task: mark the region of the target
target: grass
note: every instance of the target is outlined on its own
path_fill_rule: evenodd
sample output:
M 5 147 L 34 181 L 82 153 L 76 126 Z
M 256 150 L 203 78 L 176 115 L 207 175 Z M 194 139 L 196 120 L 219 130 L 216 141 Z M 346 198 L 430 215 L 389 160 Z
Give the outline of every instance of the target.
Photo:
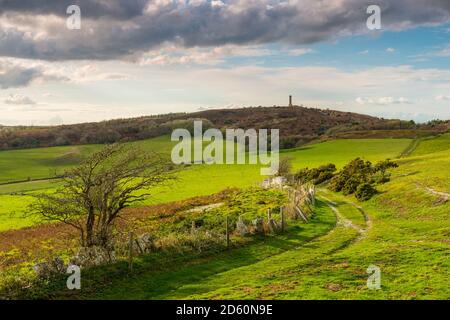
M 297 150 L 283 152 L 282 155 L 290 156 L 294 159 L 293 164 L 295 169 L 306 167 L 316 167 L 326 163 L 333 163 L 339 168 L 343 167 L 348 161 L 358 157 L 375 162 L 398 156 L 410 143 L 411 139 L 349 139 L 345 140 L 335 140 L 306 146 Z
M 83 275 L 83 291 L 67 293 L 64 289 L 65 282 L 57 283 L 51 290 L 39 288 L 50 294 L 51 297 L 63 297 L 81 299 L 113 299 L 117 298 L 134 299 L 165 299 L 172 298 L 174 293 L 181 289 L 185 295 L 195 293 L 188 288 L 194 286 L 192 290 L 196 290 L 195 285 L 206 279 L 211 279 L 225 272 L 238 272 L 242 269 L 283 254 L 327 233 L 335 226 L 336 218 L 332 211 L 322 202 L 318 202 L 316 214 L 309 224 L 302 224 L 298 222 L 291 222 L 287 233 L 275 236 L 257 237 L 247 245 L 218 253 L 212 254 L 211 253 L 175 255 L 162 252 L 139 257 L 135 261 L 133 274 L 129 274 L 126 263 L 119 263 L 105 267 L 92 269 Z
M 3 231 L 22 228 L 31 226 L 37 223 L 36 219 L 32 219 L 31 217 L 24 217 L 24 213 L 28 204 L 30 204 L 33 198 L 29 196 L 20 196 L 2 195 L 0 198 L 0 232 Z
M 260 176 L 260 167 L 256 165 L 214 165 L 194 165 L 184 168 L 178 175 L 178 180 L 174 183 L 152 189 L 152 196 L 141 204 L 156 204 L 182 200 L 198 196 L 210 195 L 229 187 L 236 187 L 243 188 L 253 186 L 261 182 L 266 177 Z M 408 139 L 357 139 L 330 141 L 297 149 L 282 152 L 281 157 L 293 157 L 294 168 L 313 167 L 333 161 L 339 167 L 355 157 L 362 157 L 372 161 L 377 161 L 396 157 L 410 143 Z M 29 176 L 35 178 L 48 177 L 48 173 L 52 171 L 53 166 L 63 155 L 78 149 L 83 156 L 98 149 L 98 145 L 85 146 L 47 148 L 13 151 L 1 151 L 0 156 L 4 166 L 16 167 L 15 171 L 10 169 L 8 176 L 1 176 L 0 181 L 10 179 L 22 180 Z M 43 180 L 14 184 L 0 185 L 0 231 L 34 225 L 36 220 L 24 219 L 22 213 L 32 198 L 29 195 L 35 192 L 42 192 L 54 190 L 58 185 L 57 180 Z M 169 141 L 167 136 L 132 143 L 139 145 L 144 149 L 167 154 L 175 143 Z M 21 162 L 22 167 L 16 164 L 15 156 L 25 157 Z M 72 167 L 73 163 L 57 166 L 58 170 Z M 42 154 L 34 158 L 40 151 Z
M 177 271 L 150 272 L 122 280 L 115 280 L 106 288 L 85 297 L 94 298 L 161 299 L 391 299 L 450 299 L 448 283 L 450 272 L 448 236 L 450 232 L 450 205 L 425 192 L 420 185 L 439 186 L 438 180 L 449 181 L 448 163 L 450 154 L 448 150 L 438 152 L 433 155 L 413 157 L 404 160 L 400 168 L 396 170 L 393 180 L 380 188 L 381 193 L 368 202 L 355 204 L 353 198 L 326 191 L 320 192 L 334 203 L 342 215 L 357 225 L 367 228 L 363 215 L 354 207 L 361 205 L 371 220 L 371 227 L 362 238 L 355 229 L 340 225 L 328 233 L 303 244 L 298 248 L 291 248 L 274 256 L 269 257 L 247 264 L 239 265 L 239 255 L 224 261 L 220 258 L 209 261 L 200 260 L 193 266 L 186 266 Z M 381 268 L 382 290 L 369 290 L 366 285 L 368 275 L 366 269 L 373 264 Z M 418 171 L 429 174 L 410 174 Z
M 441 299 L 450 299 L 448 281 L 450 274 L 450 263 L 448 257 L 450 250 L 450 204 L 426 191 L 427 187 L 449 193 L 450 173 L 448 169 L 450 160 L 450 144 L 442 144 L 443 137 L 435 139 L 437 146 L 430 140 L 422 141 L 409 157 L 398 160 L 401 166 L 394 171 L 391 182 L 378 187 L 380 193 L 366 203 L 356 203 L 354 198 L 322 190 L 320 194 L 331 200 L 342 216 L 361 228 L 368 229 L 364 234 L 356 229 L 340 223 L 329 233 L 329 228 L 317 229 L 315 224 L 304 225 L 316 234 L 291 247 L 286 246 L 274 254 L 272 245 L 267 243 L 250 246 L 226 254 L 207 258 L 195 258 L 174 269 L 164 268 L 157 271 L 145 271 L 149 263 L 145 259 L 139 262 L 142 268 L 138 274 L 122 279 L 114 276 L 105 287 L 87 290 L 79 297 L 109 299 L 119 298 L 134 299 Z M 366 285 L 368 275 L 366 271 L 369 265 L 375 265 L 381 268 L 381 290 L 369 290 Z M 309 232 L 301 227 L 298 234 L 291 230 L 290 237 L 303 236 Z M 320 210 L 330 218 L 332 212 L 322 203 Z M 371 220 L 367 224 L 361 211 L 355 207 L 359 205 Z
M 420 141 L 420 143 L 417 148 L 413 151 L 412 155 L 425 155 L 442 151 L 446 151 L 449 149 L 450 141 L 450 134 L 448 133 L 440 136 L 436 138 L 427 138 Z
M 215 254 L 193 254 L 174 256 L 165 254 L 143 256 L 136 260 L 135 273 L 129 275 L 125 262 L 83 272 L 83 291 L 74 293 L 62 292 L 63 282 L 53 293 L 52 298 L 121 299 L 415 299 L 449 299 L 450 263 L 448 257 L 450 250 L 450 203 L 429 189 L 450 193 L 450 143 L 448 134 L 432 139 L 421 139 L 408 156 L 397 160 L 401 166 L 393 171 L 391 182 L 378 186 L 379 193 L 368 202 L 357 203 L 355 199 L 321 189 L 319 194 L 322 198 L 315 216 L 309 224 L 293 225 L 288 233 L 281 236 L 258 239 L 246 246 Z M 336 140 L 284 152 L 281 156 L 292 156 L 295 168 L 312 167 L 331 162 L 339 167 L 357 156 L 373 161 L 398 157 L 410 144 L 411 140 L 403 139 Z M 153 203 L 184 199 L 197 195 L 210 194 L 232 186 L 251 186 L 262 179 L 257 166 L 202 166 L 191 166 L 180 172 L 180 179 L 175 186 L 167 186 L 154 190 Z M 380 266 L 382 290 L 369 290 L 366 285 L 368 265 Z M 26 196 L 1 195 L 0 200 L 4 199 L 13 206 L 20 206 L 15 199 L 26 199 Z M 328 204 L 332 206 L 352 225 L 336 222 L 336 217 Z M 11 222 L 0 212 L 0 225 L 5 224 L 11 228 Z M 366 221 L 363 212 L 370 220 Z
M 79 146 L 67 146 L 16 150 L 0 151 L 0 184 L 15 182 L 24 182 L 30 180 L 51 178 L 62 173 L 80 162 L 86 156 L 100 149 L 102 145 L 83 145 Z M 175 143 L 170 142 L 169 137 L 164 136 L 157 138 L 134 142 L 129 144 L 140 146 L 144 150 L 168 154 Z

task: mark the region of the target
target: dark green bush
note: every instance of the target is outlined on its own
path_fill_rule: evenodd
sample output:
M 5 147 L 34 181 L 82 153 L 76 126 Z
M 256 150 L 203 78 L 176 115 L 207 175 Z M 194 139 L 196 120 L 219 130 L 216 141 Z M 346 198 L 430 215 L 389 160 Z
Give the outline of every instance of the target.
M 295 174 L 294 178 L 297 183 L 304 184 L 308 182 L 311 182 L 316 185 L 320 184 L 333 178 L 334 173 L 336 170 L 336 166 L 333 164 L 326 164 L 328 165 L 323 165 L 317 168 L 307 169 L 309 168 L 302 169 Z
M 386 171 L 390 168 L 397 168 L 398 164 L 394 162 L 393 162 L 389 159 L 387 159 L 376 164 L 374 168 L 375 173 L 373 177 L 373 182 L 380 184 L 382 184 L 390 181 L 390 175 L 391 174 Z
M 358 186 L 356 191 L 355 193 L 355 197 L 360 201 L 366 201 L 370 199 L 371 197 L 377 193 L 377 190 L 369 183 L 363 183 Z
M 388 182 L 390 179 L 390 173 L 386 172 L 390 168 L 394 168 L 398 167 L 398 164 L 387 159 L 378 163 L 374 166 L 370 161 L 365 161 L 359 158 L 356 158 L 350 162 L 339 172 L 332 178 L 328 186 L 330 190 L 337 192 L 342 191 L 344 195 L 353 194 L 360 200 L 363 201 L 370 199 L 376 191 L 372 184 L 379 184 Z
M 343 194 L 346 195 L 352 194 L 355 193 L 359 185 L 366 183 L 365 181 L 360 178 L 362 177 L 353 176 L 346 180 L 344 185 L 342 189 Z

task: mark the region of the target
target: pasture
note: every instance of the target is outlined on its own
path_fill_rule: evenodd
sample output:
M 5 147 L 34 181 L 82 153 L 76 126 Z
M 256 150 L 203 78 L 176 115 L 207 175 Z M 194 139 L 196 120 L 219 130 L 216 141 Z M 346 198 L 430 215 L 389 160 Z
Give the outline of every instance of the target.
M 313 217 L 309 223 L 293 223 L 285 234 L 236 242 L 236 247 L 228 251 L 187 251 L 183 253 L 163 252 L 140 256 L 135 259 L 135 273 L 129 275 L 127 265 L 123 262 L 86 270 L 83 274 L 83 291 L 70 293 L 70 298 L 85 299 L 414 299 L 449 299 L 450 293 L 447 283 L 450 274 L 448 237 L 450 233 L 450 206 L 448 199 L 450 188 L 450 134 L 420 140 L 415 143 L 408 139 L 374 139 L 330 141 L 281 152 L 281 157 L 291 157 L 295 168 L 314 167 L 331 162 L 340 167 L 357 156 L 374 162 L 388 158 L 395 159 L 406 149 L 410 149 L 407 156 L 395 160 L 401 165 L 392 171 L 391 181 L 378 187 L 379 193 L 367 202 L 357 202 L 356 198 L 331 192 L 321 185 L 318 194 L 318 202 Z M 139 227 L 168 229 L 187 228 L 193 218 L 209 221 L 207 225 L 215 226 L 215 219 L 231 212 L 240 214 L 256 212 L 263 213 L 268 204 L 280 201 L 274 194 L 245 193 L 228 201 L 226 207 L 214 209 L 210 214 L 198 213 L 191 216 L 184 211 L 171 211 L 175 201 L 183 208 L 221 200 L 212 195 L 227 188 L 237 187 L 241 189 L 258 185 L 262 180 L 258 165 L 203 165 L 187 165 L 177 173 L 178 179 L 173 183 L 153 189 L 151 198 L 139 205 L 154 205 L 133 214 Z M 50 192 L 59 185 L 57 180 L 41 180 L 0 186 L 0 232 L 34 225 L 36 221 L 22 218 L 20 212 L 32 198 L 33 192 Z M 63 280 L 35 291 L 31 297 L 67 298 Z M 368 265 L 375 265 L 381 269 L 381 290 L 371 290 L 366 287 Z M 171 145 L 166 137 L 142 142 L 147 148 L 168 153 Z M 60 240 L 44 239 L 32 245 L 52 252 L 68 240 L 59 234 Z M 44 161 L 41 157 L 39 172 L 44 172 L 51 159 Z M 20 264 L 21 272 L 27 273 L 31 262 Z M 13 259 L 18 252 L 9 250 L 4 258 Z M 147 212 L 152 210 L 163 215 L 149 218 Z M 189 204 L 189 198 L 205 196 Z M 87 146 L 85 151 L 94 150 L 98 146 Z M 56 155 L 46 151 L 50 158 Z
M 259 244 L 205 259 L 194 258 L 182 268 L 168 268 L 163 272 L 147 271 L 123 280 L 118 277 L 106 287 L 92 285 L 99 290 L 79 296 L 85 298 L 182 299 L 450 299 L 448 281 L 450 274 L 450 246 L 448 239 L 450 232 L 450 204 L 444 195 L 450 193 L 450 135 L 445 135 L 438 138 L 427 140 L 412 152 L 411 156 L 398 161 L 401 166 L 393 172 L 392 181 L 380 187 L 380 193 L 367 202 L 359 203 L 353 198 L 330 192 L 325 187 L 319 190 L 320 203 L 317 210 L 316 220 L 300 229 L 298 235 L 305 236 L 300 243 L 288 238 L 279 238 L 276 248 L 284 248 L 266 257 L 265 250 L 276 245 L 270 242 Z M 368 276 L 366 270 L 369 265 L 375 265 L 381 269 L 381 290 L 369 290 L 366 284 Z M 143 271 L 147 269 L 150 261 L 143 259 L 138 262 Z M 325 227 L 327 221 L 331 222 L 333 217 L 338 221 L 337 225 Z
M 59 186 L 58 180 L 44 180 L 54 176 L 55 170 L 58 174 L 78 163 L 86 155 L 99 149 L 100 145 L 87 145 L 89 146 L 60 147 L 7 151 L 0 151 L 1 168 L 7 173 L 0 175 L 0 181 L 22 181 L 30 178 L 43 180 L 14 183 L 0 185 L 0 231 L 20 228 L 33 225 L 37 222 L 32 219 L 23 217 L 23 212 L 32 199 L 30 195 L 36 192 L 50 192 Z M 152 196 L 140 205 L 164 203 L 184 200 L 192 197 L 209 195 L 219 192 L 224 189 L 236 187 L 243 188 L 259 184 L 264 178 L 260 173 L 260 165 L 225 165 L 214 164 L 210 165 L 191 165 L 178 172 L 176 182 L 157 187 L 151 190 Z M 305 167 L 314 167 L 331 162 L 340 167 L 353 158 L 360 157 L 373 161 L 377 161 L 398 156 L 408 145 L 411 140 L 407 139 L 351 139 L 330 141 L 281 152 L 280 157 L 292 157 L 294 169 L 299 169 Z M 168 155 L 175 144 L 168 136 L 156 138 L 132 143 L 138 145 L 144 150 L 158 152 Z

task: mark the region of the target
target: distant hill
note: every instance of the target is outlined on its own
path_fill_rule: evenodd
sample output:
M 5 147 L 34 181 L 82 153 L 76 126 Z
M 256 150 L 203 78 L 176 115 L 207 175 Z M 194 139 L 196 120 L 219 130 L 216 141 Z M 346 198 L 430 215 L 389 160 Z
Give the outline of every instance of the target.
M 250 108 L 210 110 L 192 113 L 182 113 L 113 120 L 94 123 L 85 123 L 72 125 L 32 127 L 0 127 L 0 150 L 12 149 L 87 144 L 98 144 L 139 140 L 170 134 L 176 128 L 192 128 L 194 119 L 201 119 L 205 121 L 205 127 L 213 127 L 221 129 L 230 128 L 280 129 L 281 141 L 281 148 L 291 148 L 316 139 L 384 137 L 412 137 L 436 134 L 448 131 L 450 126 L 450 121 L 435 121 L 425 124 L 416 124 L 412 121 L 405 121 L 379 118 L 355 113 L 294 106 L 296 107 L 254 107 Z

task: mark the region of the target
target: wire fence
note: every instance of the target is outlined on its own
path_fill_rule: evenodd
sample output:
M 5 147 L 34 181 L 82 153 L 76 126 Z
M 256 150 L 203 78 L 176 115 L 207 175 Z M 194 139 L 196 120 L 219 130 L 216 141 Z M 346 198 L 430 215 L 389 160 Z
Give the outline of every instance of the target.
M 316 203 L 316 190 L 314 185 L 302 185 L 298 186 L 285 186 L 281 188 L 287 193 L 288 201 L 285 205 L 275 209 L 267 209 L 267 215 L 255 218 L 251 221 L 245 221 L 240 215 L 237 222 L 233 223 L 228 215 L 224 217 L 223 222 L 225 232 L 222 234 L 209 230 L 205 230 L 199 231 L 193 221 L 190 233 L 164 238 L 156 238 L 147 233 L 137 237 L 133 231 L 129 233 L 126 247 L 122 246 L 121 253 L 117 256 L 123 259 L 127 258 L 130 272 L 133 270 L 133 262 L 135 257 L 156 251 L 176 248 L 181 251 L 183 247 L 188 247 L 200 251 L 203 249 L 214 247 L 220 247 L 224 249 L 229 249 L 233 247 L 234 243 L 239 243 L 242 239 L 251 235 L 277 235 L 286 231 L 291 223 L 296 223 L 300 220 L 304 223 L 308 223 L 313 214 Z

